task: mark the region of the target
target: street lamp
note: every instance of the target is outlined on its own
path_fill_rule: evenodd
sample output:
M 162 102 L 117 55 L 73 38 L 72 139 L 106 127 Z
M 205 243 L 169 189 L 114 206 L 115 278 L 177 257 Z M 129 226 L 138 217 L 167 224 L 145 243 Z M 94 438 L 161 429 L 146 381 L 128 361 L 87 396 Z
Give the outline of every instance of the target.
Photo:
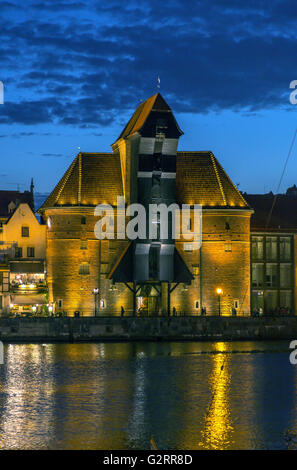
M 92 292 L 94 294 L 94 298 L 95 312 L 95 316 L 97 316 L 97 297 L 99 293 L 99 288 L 94 288 Z
M 223 290 L 221 288 L 217 288 L 216 291 L 218 295 L 218 299 L 219 313 L 219 317 L 221 314 L 221 295 L 223 294 Z

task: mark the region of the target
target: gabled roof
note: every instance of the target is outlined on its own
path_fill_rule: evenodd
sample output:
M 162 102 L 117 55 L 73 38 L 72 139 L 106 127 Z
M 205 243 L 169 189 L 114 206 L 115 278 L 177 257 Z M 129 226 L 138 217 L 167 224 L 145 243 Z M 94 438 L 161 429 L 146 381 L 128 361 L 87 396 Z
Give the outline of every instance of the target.
M 33 198 L 32 197 L 32 193 L 29 191 L 24 191 L 22 194 L 20 191 L 0 190 L 0 217 L 9 217 L 10 213 L 8 211 L 8 206 L 12 201 L 17 206 L 21 203 L 25 203 L 29 204 L 31 208 L 34 208 Z
M 282 194 L 278 194 L 275 200 L 275 196 L 272 192 L 267 194 L 244 194 L 246 199 L 255 212 L 252 216 L 251 221 L 251 231 L 282 232 L 297 232 L 297 196 L 294 196 Z M 273 208 L 270 219 L 268 219 L 272 206 Z
M 38 212 L 41 212 L 48 207 L 63 206 L 95 206 L 101 203 L 116 205 L 117 197 L 123 195 L 123 189 L 121 176 L 120 159 L 119 155 L 110 153 L 84 153 L 80 152 L 76 157 L 57 185 L 41 207 Z
M 212 152 L 208 151 L 193 152 L 189 151 L 185 152 L 177 152 L 176 171 L 177 199 L 180 204 L 200 204 L 204 207 L 214 208 L 217 207 L 249 209 L 249 206 L 241 194 L 226 173 Z
M 174 117 L 171 109 L 159 92 L 146 100 L 139 105 L 116 141 L 122 138 L 126 138 L 131 135 L 137 132 L 140 132 L 147 120 L 151 112 L 170 112 L 172 115 L 181 136 L 183 133 L 179 127 Z

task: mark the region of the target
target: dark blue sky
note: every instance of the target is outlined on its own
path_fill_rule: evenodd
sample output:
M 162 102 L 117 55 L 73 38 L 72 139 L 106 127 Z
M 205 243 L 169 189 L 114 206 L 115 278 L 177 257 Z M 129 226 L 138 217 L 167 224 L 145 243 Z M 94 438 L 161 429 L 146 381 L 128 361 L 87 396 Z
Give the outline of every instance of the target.
M 156 92 L 157 76 L 161 77 L 161 92 L 172 108 L 185 135 L 180 139 L 180 150 L 212 150 L 235 183 L 240 183 L 240 190 L 256 193 L 275 191 L 297 122 L 297 107 L 289 103 L 289 83 L 297 77 L 297 5 L 295 0 L 213 0 L 209 1 L 169 0 L 106 0 L 85 2 L 66 0 L 14 2 L 9 0 L 1 2 L 0 37 L 1 62 L 0 77 L 5 87 L 5 104 L 0 106 L 1 189 L 15 189 L 17 182 L 22 190 L 29 186 L 30 176 L 34 177 L 37 192 L 50 191 L 65 171 L 80 147 L 82 151 L 108 151 L 130 115 L 140 102 Z M 297 148 L 294 148 L 281 189 L 297 183 Z

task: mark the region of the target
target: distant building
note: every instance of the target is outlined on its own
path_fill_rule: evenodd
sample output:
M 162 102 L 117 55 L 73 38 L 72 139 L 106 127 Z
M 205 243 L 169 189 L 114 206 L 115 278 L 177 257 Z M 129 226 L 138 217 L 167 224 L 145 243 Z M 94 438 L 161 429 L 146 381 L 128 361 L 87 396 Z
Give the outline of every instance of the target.
M 267 194 L 253 195 L 243 194 L 246 200 L 254 210 L 251 220 L 251 311 L 262 308 L 265 314 L 295 312 L 297 301 L 297 291 L 296 287 L 297 271 L 297 189 L 295 185 L 287 190 L 286 195 L 280 194 L 276 196 L 271 193 Z
M 33 183 L 31 183 L 31 191 L 20 195 L 10 191 L 0 191 L 0 205 L 3 217 L 0 232 L 0 314 L 6 314 L 10 312 L 19 313 L 31 313 L 40 312 L 43 305 L 47 304 L 46 270 L 45 265 L 46 243 L 46 226 L 40 224 L 34 215 L 33 192 Z
M 119 315 L 122 306 L 126 314 L 154 315 L 171 313 L 200 315 L 202 309 L 210 314 L 229 314 L 235 309 L 238 314 L 250 314 L 250 218 L 253 211 L 226 173 L 211 151 L 197 151 L 181 152 L 177 151 L 179 137 L 182 133 L 170 108 L 159 93 L 139 105 L 119 137 L 112 146 L 113 153 L 79 153 L 39 211 L 47 224 L 47 275 L 49 290 L 49 301 L 56 310 L 73 316 L 77 310 L 82 315 Z M 202 238 L 202 247 L 196 251 L 190 242 L 157 239 L 153 241 L 147 237 L 143 242 L 117 239 L 99 241 L 94 234 L 94 227 L 99 218 L 94 216 L 94 208 L 99 204 L 109 204 L 115 208 L 118 196 L 124 195 L 127 203 L 140 202 L 146 206 L 149 202 L 187 204 L 199 204 L 203 205 Z

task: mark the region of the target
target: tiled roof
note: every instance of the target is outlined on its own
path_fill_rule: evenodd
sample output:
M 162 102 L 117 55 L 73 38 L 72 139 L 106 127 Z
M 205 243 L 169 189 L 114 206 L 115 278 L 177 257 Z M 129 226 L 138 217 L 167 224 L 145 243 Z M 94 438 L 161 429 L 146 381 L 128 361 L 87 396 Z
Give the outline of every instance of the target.
M 141 131 L 149 115 L 153 111 L 161 111 L 172 112 L 170 108 L 163 98 L 159 92 L 149 98 L 138 106 L 136 110 L 121 133 L 117 140 L 128 137 L 136 132 Z M 183 134 L 179 127 L 176 121 L 175 122 L 181 134 Z M 174 121 L 175 119 L 173 115 Z
M 214 156 L 211 151 L 199 152 L 177 152 L 176 172 L 177 198 L 179 203 L 190 204 L 201 204 L 202 206 L 211 208 L 218 207 L 243 208 L 248 209 L 249 207 L 246 201 L 227 175 L 222 167 Z
M 86 206 L 95 206 L 101 203 L 116 205 L 117 197 L 123 195 L 123 190 L 121 177 L 120 158 L 118 154 L 106 153 L 79 153 L 47 199 L 41 207 L 39 211 L 49 207 L 62 206 L 75 206 L 79 205 Z
M 119 155 L 110 153 L 79 153 L 71 165 L 43 205 L 40 210 L 50 207 L 59 206 L 95 206 L 100 203 L 115 205 L 117 196 L 123 195 Z M 181 204 L 201 204 L 205 207 L 216 208 L 214 207 L 249 208 L 241 193 L 236 188 L 211 152 L 177 152 L 177 201 Z
M 33 208 L 34 208 L 33 200 L 32 199 L 32 195 L 30 191 L 25 191 L 22 193 L 18 191 L 2 190 L 0 190 L 0 217 L 7 217 L 10 215 L 8 211 L 8 206 L 10 202 L 14 202 L 17 207 L 20 203 L 28 203 L 32 209 Z
M 268 194 L 244 194 L 246 200 L 255 211 L 251 219 L 251 231 L 264 231 L 271 232 L 269 231 L 297 232 L 297 196 L 293 196 L 281 194 L 277 195 L 276 200 L 273 192 Z M 270 219 L 269 221 L 269 215 L 273 204 L 274 204 Z

